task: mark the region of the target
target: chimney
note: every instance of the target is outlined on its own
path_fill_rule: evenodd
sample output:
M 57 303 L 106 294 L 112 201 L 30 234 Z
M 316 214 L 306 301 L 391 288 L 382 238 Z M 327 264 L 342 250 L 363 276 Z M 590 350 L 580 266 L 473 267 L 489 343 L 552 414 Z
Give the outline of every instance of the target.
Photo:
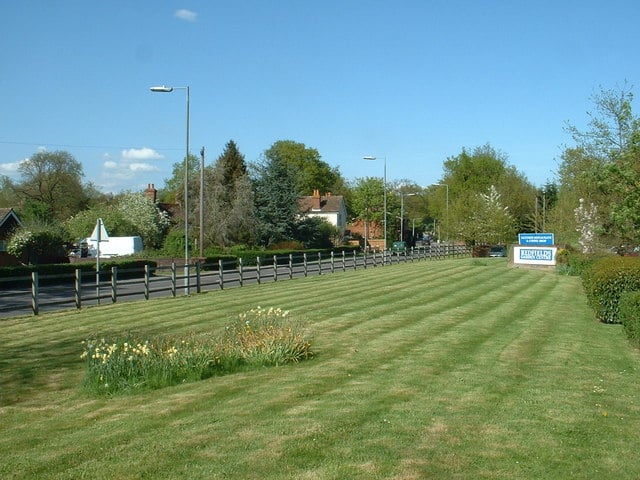
M 318 189 L 314 189 L 312 199 L 312 210 L 320 210 L 321 208 L 321 199 L 320 194 Z
M 148 184 L 148 186 L 144 193 L 154 204 L 157 202 L 157 191 L 155 188 L 154 184 Z

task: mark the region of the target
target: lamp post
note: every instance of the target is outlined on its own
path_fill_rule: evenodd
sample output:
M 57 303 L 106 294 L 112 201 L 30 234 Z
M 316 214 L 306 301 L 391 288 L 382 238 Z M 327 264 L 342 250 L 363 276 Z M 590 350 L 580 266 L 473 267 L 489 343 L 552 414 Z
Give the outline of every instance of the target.
M 449 188 L 448 184 L 438 183 L 432 185 L 435 186 L 444 186 L 446 189 L 446 205 L 445 222 L 446 224 L 445 235 L 447 242 L 449 241 L 448 234 L 449 223 L 448 219 L 449 215 Z
M 205 168 L 205 147 L 203 146 L 200 152 L 201 157 L 200 174 L 200 198 L 199 219 L 200 223 L 199 236 L 199 254 L 201 260 L 204 256 L 204 250 L 203 246 L 204 242 L 204 192 L 205 184 L 204 180 Z
M 386 253 L 387 247 L 387 189 L 386 184 L 387 186 L 386 167 L 386 157 L 383 157 L 384 164 L 383 189 L 383 207 L 384 215 L 383 219 L 384 235 L 384 250 Z M 372 161 L 378 158 L 374 156 L 364 156 L 363 159 Z
M 169 93 L 173 92 L 174 89 L 181 89 L 186 91 L 186 149 L 184 171 L 184 225 L 185 251 L 184 255 L 185 259 L 184 272 L 185 270 L 185 294 L 189 296 L 189 245 L 188 200 L 188 167 L 189 145 L 190 121 L 190 86 L 184 86 L 174 87 L 168 86 L 158 86 L 149 88 L 152 92 Z
M 401 203 L 400 224 L 400 241 L 403 241 L 403 234 L 404 230 L 403 226 L 404 210 L 404 197 L 407 196 L 414 196 L 418 194 L 414 193 L 404 193 L 400 192 L 401 199 Z

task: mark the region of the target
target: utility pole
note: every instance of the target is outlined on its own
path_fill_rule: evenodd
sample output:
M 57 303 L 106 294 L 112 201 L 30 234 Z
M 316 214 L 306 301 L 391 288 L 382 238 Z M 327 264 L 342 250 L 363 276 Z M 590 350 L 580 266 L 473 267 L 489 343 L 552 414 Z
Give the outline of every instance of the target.
M 199 254 L 201 259 L 205 258 L 204 257 L 203 242 L 204 244 L 204 186 L 205 164 L 205 147 L 203 146 L 200 152 L 201 157 L 200 176 L 200 198 L 199 221 L 200 225 L 199 238 Z

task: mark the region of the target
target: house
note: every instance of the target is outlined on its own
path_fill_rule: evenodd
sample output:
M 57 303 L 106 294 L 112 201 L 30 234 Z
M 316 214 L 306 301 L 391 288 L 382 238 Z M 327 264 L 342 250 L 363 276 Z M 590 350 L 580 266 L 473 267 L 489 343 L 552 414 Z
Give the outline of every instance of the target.
M 346 229 L 347 215 L 345 200 L 343 196 L 339 195 L 332 195 L 329 192 L 322 196 L 317 188 L 311 196 L 304 196 L 299 199 L 299 207 L 302 215 L 308 217 L 318 217 L 324 219 L 329 223 L 337 227 L 341 235 L 344 235 Z
M 177 217 L 181 210 L 180 205 L 176 203 L 166 203 L 158 202 L 157 195 L 157 191 L 154 184 L 148 184 L 147 188 L 144 193 L 160 210 L 167 213 L 171 217 Z
M 20 219 L 12 208 L 0 208 L 0 266 L 11 265 L 19 265 L 20 263 L 17 258 L 7 253 L 7 247 L 8 241 L 14 230 L 22 225 Z

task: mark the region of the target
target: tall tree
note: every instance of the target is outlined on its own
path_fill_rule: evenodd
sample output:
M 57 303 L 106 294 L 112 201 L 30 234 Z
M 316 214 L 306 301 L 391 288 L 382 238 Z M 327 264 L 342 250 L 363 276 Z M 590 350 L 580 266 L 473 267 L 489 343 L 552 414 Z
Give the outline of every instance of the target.
M 145 248 L 157 248 L 161 246 L 164 235 L 168 229 L 170 222 L 168 215 L 162 211 L 142 192 L 126 192 L 121 194 L 110 204 L 99 204 L 78 213 L 67 220 L 64 225 L 70 233 L 72 238 L 76 240 L 88 237 L 95 226 L 97 219 L 102 218 L 110 236 L 141 236 Z
M 279 155 L 277 150 L 271 149 L 266 151 L 262 163 L 254 164 L 254 187 L 258 237 L 260 243 L 267 246 L 283 241 L 294 239 L 299 215 L 298 199 L 301 196 L 294 169 L 283 157 Z
M 452 232 L 454 224 L 462 222 L 470 215 L 469 209 L 478 208 L 477 196 L 489 191 L 493 185 L 500 197 L 502 204 L 507 207 L 518 231 L 525 231 L 535 208 L 536 188 L 514 167 L 508 164 L 506 155 L 487 144 L 476 148 L 470 152 L 465 149 L 457 156 L 448 158 L 444 163 L 444 175 L 438 187 L 432 186 L 431 214 L 443 222 L 445 231 Z M 445 211 L 447 207 L 444 194 L 449 193 L 448 216 Z M 450 225 L 446 225 L 447 217 Z
M 634 116 L 632 109 L 633 93 L 630 86 L 626 83 L 620 88 L 605 88 L 600 85 L 599 92 L 593 94 L 590 98 L 595 110 L 587 112 L 590 119 L 587 130 L 583 131 L 569 122 L 566 129 L 571 135 L 576 145 L 586 151 L 588 155 L 604 160 L 613 160 L 628 150 L 631 146 L 639 141 L 637 133 L 640 129 L 640 119 Z
M 255 220 L 252 184 L 248 175 L 246 163 L 235 142 L 231 140 L 227 143 L 224 151 L 218 158 L 213 167 L 206 169 L 205 204 L 205 245 L 213 244 L 225 247 L 239 243 L 251 243 L 254 237 L 255 229 Z
M 184 200 L 184 185 L 185 165 L 184 158 L 182 160 L 173 164 L 172 176 L 165 180 L 165 186 L 159 194 L 160 201 L 167 203 L 178 203 L 183 204 Z M 189 202 L 193 205 L 191 190 L 199 185 L 200 165 L 199 157 L 189 154 L 188 159 L 187 166 L 189 181 Z
M 586 131 L 569 124 L 567 129 L 576 144 L 564 150 L 558 174 L 560 186 L 558 206 L 553 213 L 554 220 L 573 226 L 566 239 L 576 240 L 576 231 L 581 231 L 584 227 L 576 224 L 576 217 L 572 214 L 579 205 L 580 198 L 587 205 L 594 205 L 596 214 L 594 231 L 598 234 L 594 243 L 618 246 L 621 251 L 626 244 L 640 242 L 640 217 L 637 207 L 640 196 L 640 172 L 638 166 L 640 147 L 640 119 L 634 115 L 632 110 L 633 94 L 627 84 L 620 88 L 610 89 L 602 88 L 590 98 L 595 108 L 589 113 L 590 119 Z
M 316 149 L 307 147 L 303 144 L 289 140 L 282 140 L 274 143 L 265 153 L 266 158 L 277 157 L 289 165 L 294 173 L 295 177 L 296 189 L 303 195 L 311 195 L 316 188 L 322 193 L 330 192 L 334 194 L 342 194 L 345 188 L 345 183 L 340 174 L 338 169 L 330 167 L 327 163 L 322 160 L 320 154 Z
M 18 198 L 17 198 L 14 185 L 10 178 L 4 175 L 0 175 L 0 207 L 9 208 L 13 208 L 18 206 Z
M 27 160 L 21 163 L 18 169 L 21 176 L 20 182 L 15 185 L 15 191 L 21 202 L 22 211 L 27 212 L 27 217 L 32 216 L 44 221 L 59 220 L 64 220 L 87 206 L 89 202 L 89 198 L 82 183 L 83 171 L 82 166 L 70 153 L 63 151 L 57 151 L 51 152 L 43 151 L 35 154 Z
M 350 185 L 351 193 L 350 197 L 351 199 L 350 203 L 351 211 L 355 217 L 365 222 L 375 222 L 380 225 L 382 225 L 384 213 L 383 208 L 384 191 L 383 180 L 377 177 L 366 177 L 362 178 L 358 178 Z
M 466 243 L 471 245 L 480 244 L 492 244 L 505 243 L 514 239 L 515 235 L 515 221 L 509 212 L 509 208 L 502 203 L 501 196 L 493 184 L 485 193 L 478 193 L 467 199 L 469 203 L 463 215 L 457 217 L 452 227 L 457 238 L 464 239 Z

